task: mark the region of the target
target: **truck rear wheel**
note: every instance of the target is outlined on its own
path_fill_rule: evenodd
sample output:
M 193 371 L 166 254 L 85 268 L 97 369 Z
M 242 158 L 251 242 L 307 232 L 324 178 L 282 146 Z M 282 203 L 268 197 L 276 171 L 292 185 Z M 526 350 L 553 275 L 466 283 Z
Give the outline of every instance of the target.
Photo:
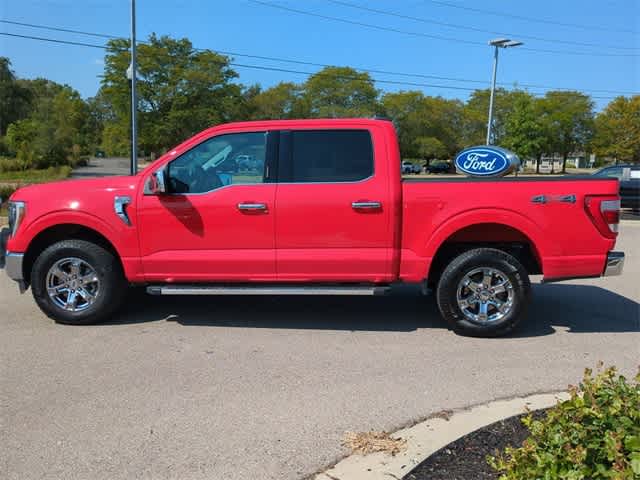
M 464 252 L 454 259 L 445 269 L 440 278 L 437 289 L 437 301 L 440 312 L 456 333 L 472 336 L 489 337 L 504 335 L 513 330 L 524 317 L 530 296 L 530 281 L 526 270 L 516 258 L 500 250 L 489 248 L 479 248 Z
M 82 240 L 65 240 L 54 244 L 45 249 L 37 258 L 32 268 L 31 279 L 33 295 L 39 307 L 45 314 L 59 323 L 79 325 L 96 323 L 106 320 L 120 307 L 126 293 L 127 285 L 120 264 L 113 254 L 99 245 Z

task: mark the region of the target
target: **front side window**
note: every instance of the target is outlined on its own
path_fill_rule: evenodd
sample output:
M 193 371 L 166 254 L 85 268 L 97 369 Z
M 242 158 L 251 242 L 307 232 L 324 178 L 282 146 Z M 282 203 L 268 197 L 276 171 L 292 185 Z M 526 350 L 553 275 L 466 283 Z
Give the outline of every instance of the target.
M 236 184 L 248 184 L 263 183 L 265 178 L 265 167 L 267 132 L 252 132 L 220 135 L 206 140 L 169 163 L 167 174 L 170 193 L 184 194 L 191 193 L 205 193 L 227 185 Z
M 368 130 L 301 130 L 291 132 L 291 164 L 290 181 L 295 182 L 350 182 L 362 180 L 369 177 L 373 174 L 374 158 L 371 137 Z

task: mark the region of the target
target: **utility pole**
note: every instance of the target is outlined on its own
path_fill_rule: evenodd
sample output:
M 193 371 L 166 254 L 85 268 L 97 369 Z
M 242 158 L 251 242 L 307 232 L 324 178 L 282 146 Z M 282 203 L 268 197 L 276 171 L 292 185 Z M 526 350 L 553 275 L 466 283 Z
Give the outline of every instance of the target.
M 523 42 L 515 41 L 508 39 L 501 38 L 492 40 L 489 43 L 490 46 L 494 46 L 494 59 L 490 94 L 489 109 L 487 127 L 486 144 L 490 146 L 492 142 L 491 133 L 492 135 L 493 112 L 497 70 L 499 48 L 506 48 L 519 46 L 523 44 Z
M 131 175 L 136 175 L 137 171 L 137 100 L 136 83 L 137 69 L 136 46 L 136 29 L 135 6 L 135 0 L 131 0 L 131 63 L 130 67 L 131 71 L 130 77 L 131 81 L 131 166 L 130 171 Z

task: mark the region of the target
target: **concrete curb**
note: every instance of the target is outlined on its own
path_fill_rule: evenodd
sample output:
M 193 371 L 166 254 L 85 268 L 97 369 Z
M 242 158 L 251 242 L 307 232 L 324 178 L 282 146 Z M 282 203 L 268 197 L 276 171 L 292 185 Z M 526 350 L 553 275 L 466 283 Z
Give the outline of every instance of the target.
M 364 456 L 355 454 L 344 459 L 333 467 L 315 476 L 315 480 L 378 480 L 401 479 L 429 456 L 450 443 L 465 435 L 490 424 L 525 412 L 525 409 L 536 410 L 550 407 L 556 404 L 558 400 L 565 400 L 570 397 L 565 391 L 556 393 L 538 394 L 506 400 L 498 400 L 486 404 L 455 412 L 448 419 L 436 417 L 428 419 L 411 427 L 400 430 L 392 436 L 407 439 L 406 450 L 395 456 L 380 452 Z

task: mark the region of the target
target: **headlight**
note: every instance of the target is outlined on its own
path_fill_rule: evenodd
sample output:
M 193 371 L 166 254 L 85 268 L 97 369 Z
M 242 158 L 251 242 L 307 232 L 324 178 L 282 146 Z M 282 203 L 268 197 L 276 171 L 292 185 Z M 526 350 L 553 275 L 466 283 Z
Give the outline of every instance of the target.
M 24 217 L 26 210 L 26 206 L 25 202 L 17 201 L 10 201 L 8 204 L 8 219 L 11 236 L 15 235 Z

